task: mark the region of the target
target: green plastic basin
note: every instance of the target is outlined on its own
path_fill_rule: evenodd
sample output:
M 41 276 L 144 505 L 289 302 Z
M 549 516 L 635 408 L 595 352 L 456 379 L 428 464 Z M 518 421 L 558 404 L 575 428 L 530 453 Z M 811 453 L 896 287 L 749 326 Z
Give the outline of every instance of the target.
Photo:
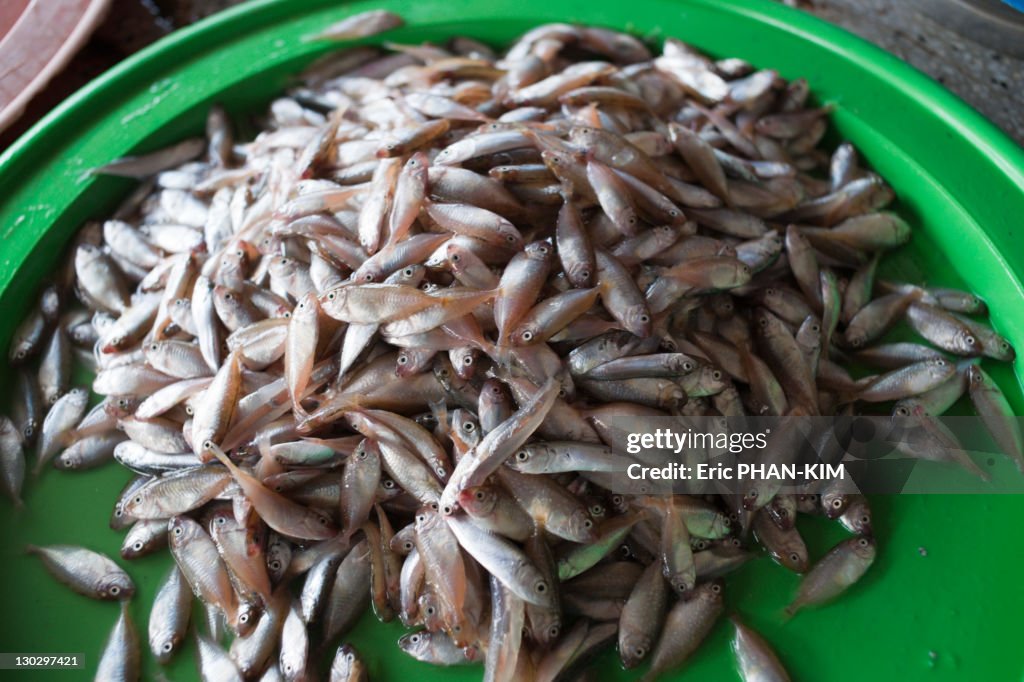
M 87 170 L 124 154 L 147 151 L 201 131 L 207 107 L 217 101 L 243 121 L 288 85 L 293 74 L 333 46 L 299 39 L 346 14 L 382 7 L 403 13 L 409 26 L 387 36 L 399 42 L 440 41 L 454 34 L 470 35 L 500 45 L 542 21 L 577 21 L 629 29 L 651 36 L 676 36 L 716 56 L 738 56 L 790 78 L 805 76 L 819 100 L 835 104 L 832 120 L 838 137 L 850 139 L 896 190 L 899 211 L 916 227 L 912 243 L 887 259 L 887 272 L 913 281 L 966 287 L 989 301 L 995 327 L 1024 351 L 1024 152 L 943 87 L 858 38 L 807 15 L 763 0 L 645 0 L 631 3 L 573 0 L 489 0 L 485 2 L 356 2 L 267 0 L 247 4 L 174 34 L 120 64 L 62 104 L 0 157 L 0 342 L 4 346 L 74 230 L 86 219 L 104 217 L 133 186 L 132 181 L 87 175 Z M 878 497 L 872 500 L 881 555 L 865 579 L 834 605 L 782 622 L 781 613 L 798 579 L 766 558 L 753 561 L 727 583 L 727 601 L 774 644 L 796 680 L 858 681 L 863 680 L 1021 680 L 1024 672 L 1020 622 L 1024 607 L 1024 498 L 1015 495 Z M 52 470 L 27 483 L 24 510 L 0 503 L 0 652 L 84 653 L 85 670 L 1 674 L 4 680 L 90 680 L 103 643 L 118 614 L 115 604 L 92 602 L 55 583 L 23 549 L 25 543 L 80 543 L 116 557 L 123 534 L 107 529 L 111 504 L 129 473 L 114 464 L 92 472 L 62 473 Z M 368 615 L 351 639 L 368 660 L 373 680 L 479 680 L 480 667 L 441 670 L 417 664 L 395 648 L 402 627 L 379 625 Z M 728 643 L 731 633 L 724 620 L 686 668 L 669 680 L 738 680 Z M 144 635 L 149 604 L 171 561 L 165 551 L 127 566 L 140 588 L 131 609 Z M 843 534 L 833 526 L 811 519 L 801 525 L 813 554 L 818 557 Z M 1024 358 L 994 371 L 1019 415 L 1024 413 L 1020 387 Z M 164 673 L 177 682 L 197 678 L 190 644 Z M 609 653 L 598 661 L 597 679 L 631 680 Z M 144 679 L 157 679 L 158 665 L 146 655 Z M 1017 475 L 999 460 L 996 475 Z

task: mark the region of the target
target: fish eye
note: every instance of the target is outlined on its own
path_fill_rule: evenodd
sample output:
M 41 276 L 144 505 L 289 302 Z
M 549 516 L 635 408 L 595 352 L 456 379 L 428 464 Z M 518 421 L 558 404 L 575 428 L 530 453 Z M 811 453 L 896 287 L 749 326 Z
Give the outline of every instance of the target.
M 414 543 L 410 541 L 406 541 L 403 545 L 403 548 L 408 552 L 412 550 L 414 546 Z
M 974 337 L 972 336 L 967 336 L 965 340 L 966 344 L 971 346 L 975 345 L 976 341 Z
M 413 272 L 412 268 L 405 268 L 407 269 L 403 270 L 403 275 L 407 277 L 411 277 L 413 274 Z
M 404 365 L 408 363 L 408 357 L 404 355 L 399 355 L 397 361 L 399 365 Z
M 136 541 L 132 546 L 133 550 L 137 551 L 141 551 L 142 550 L 144 546 L 142 542 L 140 541 Z
M 20 349 L 15 353 L 15 357 L 20 360 L 20 359 L 24 359 L 26 356 L 26 351 L 22 349 Z
M 580 273 L 581 277 L 585 279 L 589 279 L 591 275 L 590 271 L 589 270 L 585 270 Z
M 865 538 L 862 538 L 858 540 L 858 545 L 861 547 L 866 547 L 869 545 L 869 541 Z
M 521 336 L 524 341 L 528 341 L 532 340 L 533 336 L 532 332 L 528 330 L 527 330 L 523 332 Z
M 327 296 L 328 300 L 334 300 L 336 297 L 336 293 L 334 292 L 330 292 Z
M 435 469 L 435 473 L 441 478 L 444 478 L 447 474 L 446 469 L 440 466 Z M 431 504 L 431 505 L 436 511 L 437 507 L 436 502 Z
M 479 501 L 483 501 L 485 498 L 485 494 L 483 491 L 477 490 L 474 494 L 475 499 Z
M 176 537 L 180 537 L 183 533 L 183 529 L 179 526 L 175 527 L 173 532 Z
M 548 636 L 553 639 L 558 637 L 560 633 L 560 626 L 556 625 L 552 625 L 548 630 Z
M 795 563 L 800 562 L 800 558 L 798 554 L 794 552 L 789 555 L 790 562 L 791 561 Z
M 605 509 L 599 504 L 595 504 L 590 507 L 590 513 L 595 516 L 599 516 L 605 513 Z
M 582 524 L 584 528 L 589 529 L 591 529 L 594 525 L 592 520 L 590 519 L 585 519 Z
M 426 515 L 421 513 L 422 514 L 417 514 L 416 519 L 417 523 L 424 523 L 426 520 Z
M 867 525 L 870 521 L 870 517 L 866 515 L 862 515 L 859 520 L 862 525 Z
M 454 512 L 454 508 L 450 505 L 445 505 L 442 509 L 442 513 L 446 515 L 450 515 Z
M 472 356 L 470 355 L 466 355 L 463 359 L 463 364 L 465 365 L 469 365 L 473 364 L 474 360 Z
M 516 453 L 516 457 L 517 461 L 524 462 L 529 459 L 529 452 L 523 450 Z
M 395 482 L 389 479 L 388 479 L 383 482 L 383 487 L 388 490 L 393 490 L 396 486 Z
M 435 614 L 436 610 L 434 606 L 430 605 L 426 607 L 425 611 L 428 616 L 432 616 Z
M 194 414 L 194 410 L 192 406 L 190 405 L 186 405 L 185 408 L 186 414 L 190 415 L 190 416 Z
M 721 586 L 716 583 L 711 585 L 711 591 L 715 594 L 720 594 L 722 590 Z
M 749 491 L 746 496 L 747 498 L 752 499 L 756 499 L 758 496 L 758 492 L 756 489 Z
M 173 643 L 169 641 L 167 641 L 162 645 L 161 650 L 166 653 L 172 652 L 173 648 Z
M 510 235 L 506 235 L 505 240 L 509 243 L 515 243 L 516 239 L 513 235 L 509 234 Z
M 722 377 L 722 372 L 719 370 L 714 370 L 711 375 L 714 380 L 720 380 Z
M 142 502 L 142 498 L 141 496 L 137 496 L 133 498 L 133 503 L 137 504 L 141 504 Z M 120 514 L 122 510 L 118 510 L 118 514 Z
M 646 314 L 642 314 L 639 318 L 640 322 L 645 324 L 649 322 L 650 320 L 650 316 Z
M 834 509 L 838 509 L 843 506 L 843 501 L 841 498 L 837 498 L 832 501 L 831 505 Z
M 233 295 L 229 292 L 227 293 L 225 293 L 224 298 L 229 301 L 232 300 L 233 300 Z
M 909 409 L 905 406 L 900 406 L 895 409 L 895 413 L 901 416 L 909 416 Z
M 325 526 L 328 525 L 329 521 L 326 517 L 322 516 L 318 516 L 318 521 L 321 525 Z
M 693 370 L 695 365 L 691 362 L 687 361 L 685 361 L 682 366 L 683 370 L 688 372 Z
M 205 440 L 203 444 L 203 448 L 207 450 L 212 450 L 214 446 L 214 443 L 210 440 Z
M 548 592 L 549 586 L 545 580 L 539 580 L 535 585 L 534 589 L 536 593 L 543 594 Z
M 226 519 L 222 516 L 221 516 L 216 519 L 217 526 L 218 525 L 223 525 L 226 523 Z
M 269 567 L 275 572 L 281 569 L 282 566 L 280 561 L 279 560 L 275 560 L 271 562 L 270 561 Z
M 647 652 L 646 647 L 639 646 L 634 649 L 634 654 L 637 658 L 641 658 L 641 659 L 645 657 Z
M 115 585 L 113 586 L 112 586 L 108 589 L 108 593 L 113 596 L 117 596 L 120 592 L 121 591 L 119 587 Z
M 466 422 L 463 426 L 463 430 L 467 432 L 473 432 L 476 428 L 474 423 L 472 422 Z

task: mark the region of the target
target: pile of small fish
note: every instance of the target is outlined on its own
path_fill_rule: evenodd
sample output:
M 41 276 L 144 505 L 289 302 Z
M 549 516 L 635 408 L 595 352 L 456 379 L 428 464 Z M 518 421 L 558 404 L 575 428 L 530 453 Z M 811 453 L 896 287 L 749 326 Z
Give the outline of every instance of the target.
M 28 448 L 36 451 L 36 469 L 82 470 L 114 460 L 135 473 L 114 506 L 111 527 L 127 530 L 121 555 L 127 560 L 168 547 L 176 562 L 148 616 L 149 648 L 162 663 L 187 639 L 194 596 L 205 608 L 207 623 L 194 628 L 203 679 L 317 679 L 320 655 L 336 650 L 330 680 L 366 680 L 366 668 L 352 647 L 339 644 L 366 608 L 416 629 L 398 642 L 407 655 L 441 666 L 483 661 L 485 680 L 569 680 L 613 642 L 628 669 L 649 661 L 648 681 L 684 663 L 723 614 L 723 577 L 763 550 L 783 567 L 805 575 L 789 613 L 838 597 L 870 567 L 876 552 L 866 498 L 825 490 L 799 495 L 614 495 L 603 484 L 610 456 L 623 454 L 609 419 L 631 416 L 638 430 L 666 415 L 830 415 L 884 401 L 899 415 L 938 416 L 967 393 L 1002 448 L 1022 464 L 1021 438 L 1006 400 L 976 359 L 1012 359 L 1008 342 L 976 318 L 986 306 L 971 294 L 877 279 L 880 256 L 910 239 L 909 225 L 884 208 L 894 192 L 843 143 L 829 156 L 820 147 L 829 107 L 809 107 L 807 84 L 735 59 L 714 60 L 668 38 L 658 56 L 633 36 L 595 27 L 554 24 L 533 28 L 501 56 L 477 41 L 353 48 L 318 60 L 289 94 L 273 102 L 255 140 L 237 142 L 225 111 L 211 110 L 205 138 L 109 164 L 97 172 L 139 178 L 140 186 L 109 221 L 87 224 L 12 343 L 18 395 L 0 427 L 4 488 L 18 502 Z M 81 547 L 31 547 L 58 578 L 90 597 L 126 601 L 135 587 L 117 563 Z M 785 680 L 789 677 L 765 640 L 735 617 L 737 659 L 745 680 Z M 101 661 L 98 680 L 139 678 L 138 638 L 125 606 Z M 852 534 L 813 565 L 795 522 L 798 513 L 838 519 Z M 330 28 L 317 38 L 351 38 L 401 25 L 396 16 L 373 11 Z M 95 372 L 92 390 L 103 400 L 89 410 L 90 389 L 71 385 L 74 362 Z M 903 321 L 928 343 L 885 343 L 882 335 Z M 854 380 L 852 362 L 881 372 Z M 910 454 L 927 459 L 945 450 L 924 445 Z M 970 460 L 953 462 L 985 476 Z

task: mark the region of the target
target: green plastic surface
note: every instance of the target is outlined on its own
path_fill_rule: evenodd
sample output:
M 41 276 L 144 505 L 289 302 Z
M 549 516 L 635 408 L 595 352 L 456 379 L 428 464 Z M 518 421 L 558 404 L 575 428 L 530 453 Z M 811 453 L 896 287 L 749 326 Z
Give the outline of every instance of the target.
M 602 2 L 575 0 L 489 0 L 485 2 L 354 2 L 271 0 L 244 5 L 170 36 L 109 71 L 53 111 L 0 158 L 0 340 L 3 348 L 71 234 L 86 219 L 104 217 L 133 186 L 131 181 L 89 176 L 86 170 L 129 152 L 144 152 L 200 131 L 208 105 L 221 101 L 239 120 L 250 117 L 289 84 L 290 76 L 333 46 L 300 38 L 350 13 L 383 7 L 402 13 L 410 26 L 386 37 L 400 42 L 439 41 L 458 33 L 501 44 L 542 21 L 576 21 L 630 29 L 647 36 L 676 36 L 716 56 L 737 56 L 788 77 L 806 77 L 819 100 L 836 104 L 832 119 L 839 138 L 850 139 L 898 192 L 898 210 L 916 227 L 912 243 L 887 259 L 887 271 L 914 281 L 967 287 L 989 301 L 995 327 L 1024 351 L 1024 152 L 983 118 L 936 83 L 861 40 L 809 16 L 763 0 Z M 798 578 L 764 558 L 753 562 L 728 581 L 727 600 L 774 644 L 796 680 L 858 681 L 863 680 L 1022 680 L 1024 665 L 1020 620 L 1024 607 L 1023 497 L 993 496 L 905 496 L 872 499 L 881 555 L 865 579 L 834 605 L 781 622 L 781 610 L 791 597 Z M 26 485 L 26 507 L 18 512 L 0 502 L 0 652 L 84 653 L 87 670 L 0 674 L 0 680 L 90 680 L 103 643 L 118 614 L 115 604 L 92 602 L 55 583 L 23 549 L 25 543 L 80 543 L 116 557 L 123 534 L 107 529 L 111 503 L 129 474 L 114 464 L 96 471 L 68 474 L 50 470 Z M 400 625 L 380 626 L 368 615 L 351 639 L 368 660 L 374 680 L 474 680 L 481 668 L 434 669 L 413 662 L 394 647 Z M 724 621 L 683 671 L 668 677 L 673 680 L 738 680 L 728 643 L 731 632 Z M 152 595 L 171 562 L 165 552 L 126 565 L 140 587 L 132 609 L 143 638 Z M 816 557 L 844 534 L 833 526 L 811 518 L 801 526 Z M 191 644 L 165 671 L 168 680 L 196 679 Z M 1019 381 L 1008 366 L 994 372 L 1019 414 L 1024 414 Z M 630 680 L 609 653 L 599 660 L 596 679 Z M 156 679 L 158 667 L 147 652 L 143 679 Z M 1016 475 L 1004 462 L 996 462 L 997 474 Z M 1024 359 L 1017 359 L 1016 375 L 1021 377 Z

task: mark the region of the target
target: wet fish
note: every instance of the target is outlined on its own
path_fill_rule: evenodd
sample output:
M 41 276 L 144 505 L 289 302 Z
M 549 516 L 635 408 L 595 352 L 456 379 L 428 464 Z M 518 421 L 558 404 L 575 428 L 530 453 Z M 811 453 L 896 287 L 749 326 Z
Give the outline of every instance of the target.
M 876 553 L 876 545 L 874 539 L 867 537 L 858 537 L 846 540 L 833 547 L 823 558 L 816 563 L 804 577 L 798 589 L 796 597 L 786 609 L 786 614 L 791 616 L 804 608 L 821 605 L 833 599 L 857 582 L 873 563 Z
M 734 615 L 729 617 L 734 627 L 734 637 L 732 641 L 732 647 L 742 677 L 745 682 L 789 682 L 790 677 L 774 651 L 761 635 L 740 620 L 738 616 Z
M 52 575 L 78 593 L 95 599 L 108 600 L 129 600 L 135 592 L 135 585 L 126 572 L 106 556 L 82 547 L 67 545 L 37 546 L 30 545 L 25 549 L 28 553 L 38 556 Z
M 141 655 L 138 633 L 129 612 L 129 601 L 122 601 L 118 620 L 107 639 L 104 649 L 97 664 L 95 678 L 96 682 L 104 681 L 121 682 L 132 682 L 140 679 L 141 669 Z
M 1016 357 L 1010 341 L 981 319 L 988 307 L 969 291 L 878 279 L 886 253 L 911 239 L 911 220 L 887 208 L 895 193 L 846 142 L 831 150 L 826 107 L 811 108 L 809 85 L 738 59 L 712 59 L 670 37 L 656 56 L 639 38 L 604 28 L 556 23 L 533 27 L 501 55 L 477 40 L 356 47 L 318 58 L 242 137 L 219 105 L 209 109 L 204 136 L 96 170 L 143 180 L 108 219 L 86 223 L 15 329 L 8 358 L 18 371 L 10 419 L 0 419 L 0 456 L 6 493 L 19 501 L 26 451 L 66 472 L 115 461 L 138 475 L 119 494 L 109 525 L 124 532 L 121 555 L 131 559 L 169 546 L 177 566 L 164 583 L 150 617 L 149 647 L 162 663 L 180 649 L 196 593 L 206 614 L 195 650 L 203 679 L 313 679 L 315 664 L 366 612 L 413 627 L 398 647 L 418 660 L 446 666 L 483 660 L 485 680 L 582 679 L 595 652 L 617 640 L 627 668 L 652 658 L 649 679 L 688 660 L 722 612 L 722 579 L 764 550 L 786 567 L 806 574 L 790 613 L 835 597 L 867 570 L 875 551 L 868 501 L 833 483 L 797 496 L 766 480 L 736 494 L 649 496 L 646 484 L 614 493 L 623 469 L 650 456 L 630 453 L 628 436 L 694 417 L 851 415 L 890 408 L 907 456 L 957 464 L 987 479 L 937 416 L 967 393 L 997 445 L 1023 467 L 1022 437 L 990 366 Z M 743 679 L 789 679 L 767 644 L 738 621 L 734 646 Z M 796 523 L 797 513 L 823 515 L 855 534 L 812 568 Z M 376 9 L 342 18 L 305 39 L 349 41 L 401 27 L 399 16 Z M 103 679 L 138 676 L 138 658 L 123 620 L 101 663 Z M 366 667 L 347 644 L 334 652 L 331 679 L 366 680 Z M 789 464 L 799 443 L 782 434 L 752 463 Z M 101 404 L 88 411 L 89 391 L 72 387 L 82 370 L 93 370 Z M 904 320 L 915 338 L 886 336 Z M 98 582 L 69 571 L 94 595 Z M 850 373 L 856 363 L 879 374 Z

